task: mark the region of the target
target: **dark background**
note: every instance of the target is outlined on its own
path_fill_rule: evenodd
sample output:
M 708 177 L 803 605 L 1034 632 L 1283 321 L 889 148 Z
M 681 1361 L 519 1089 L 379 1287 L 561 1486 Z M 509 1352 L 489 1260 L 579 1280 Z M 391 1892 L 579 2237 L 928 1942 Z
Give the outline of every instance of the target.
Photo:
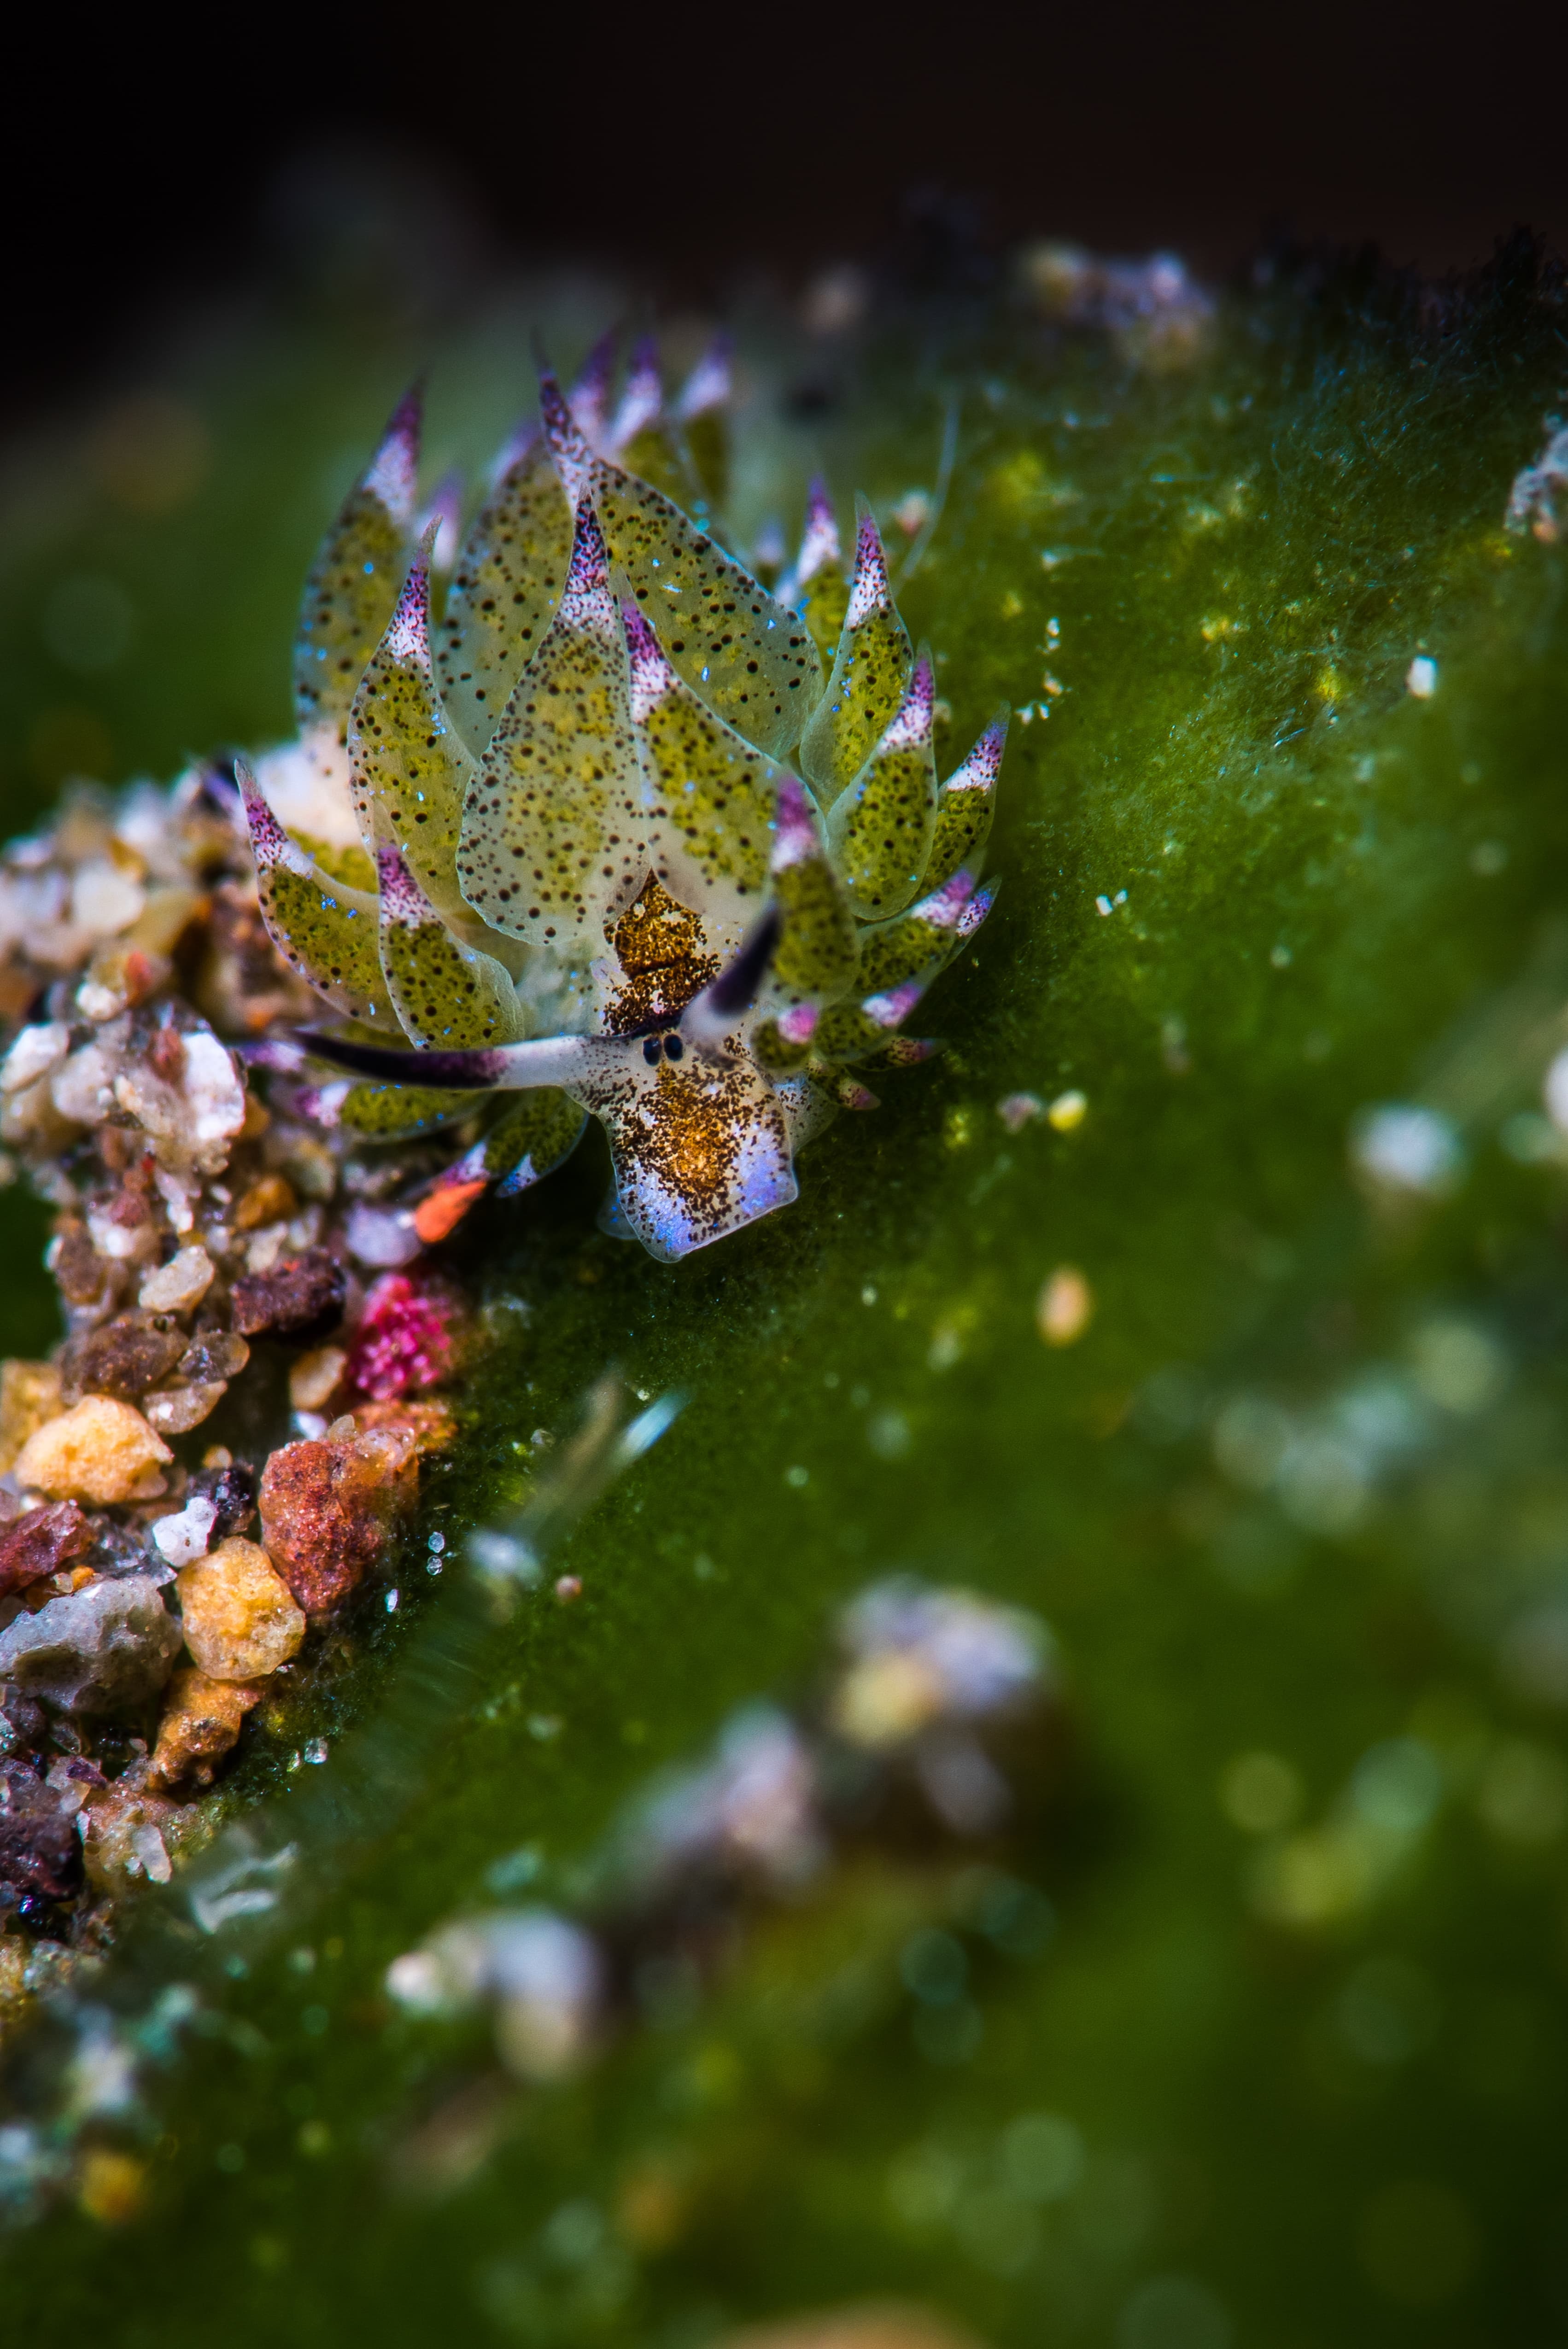
M 667 300 L 720 301 L 738 273 L 761 261 L 787 281 L 820 263 L 968 237 L 982 251 L 1032 233 L 1064 234 L 1112 252 L 1173 246 L 1210 276 L 1224 273 L 1282 226 L 1305 242 L 1377 243 L 1391 259 L 1437 272 L 1485 258 L 1496 235 L 1523 221 L 1568 245 L 1561 9 L 1529 1 L 1452 19 L 1414 5 L 1243 7 L 847 8 L 757 2 L 726 9 L 380 8 L 351 20 L 293 8 L 106 25 L 63 10 L 7 31 L 4 72 L 5 376 L 0 419 L 36 414 L 182 304 L 286 266 L 291 240 L 310 236 L 323 185 L 414 188 L 432 271 L 462 276 L 542 254 L 609 258 L 639 270 Z

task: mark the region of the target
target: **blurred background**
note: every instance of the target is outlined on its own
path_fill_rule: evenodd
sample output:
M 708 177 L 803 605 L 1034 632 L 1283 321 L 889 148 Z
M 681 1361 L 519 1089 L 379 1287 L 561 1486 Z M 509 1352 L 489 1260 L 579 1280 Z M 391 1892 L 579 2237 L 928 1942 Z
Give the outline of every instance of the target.
M 1118 252 L 1172 245 L 1206 274 L 1223 275 L 1269 235 L 1380 245 L 1393 261 L 1435 272 L 1475 263 L 1519 221 L 1568 243 L 1561 113 L 1560 12 L 1540 0 L 1449 14 L 1407 1 L 1270 9 L 1230 4 L 1202 7 L 724 8 L 567 11 L 527 5 L 503 9 L 247 12 L 223 22 L 101 18 L 90 31 L 36 13 L 7 35 L 5 413 L 26 419 L 103 371 L 175 311 L 311 267 L 329 190 L 352 187 L 361 217 L 340 224 L 339 272 L 387 265 L 378 236 L 404 239 L 397 262 L 432 305 L 462 306 L 477 276 L 570 256 L 636 273 L 663 302 L 721 303 L 750 274 L 794 282 L 836 257 L 898 259 L 906 268 L 981 268 L 1000 245 L 1045 233 Z M 393 233 L 385 209 L 389 182 L 403 192 Z
M 464 11 L 452 22 L 402 7 L 344 17 L 286 8 L 212 23 L 34 19 L 9 33 L 4 181 L 6 366 L 0 373 L 0 812 L 13 832 L 74 775 L 170 774 L 193 751 L 286 729 L 282 647 L 314 538 L 400 384 L 436 356 L 430 458 L 472 465 L 511 421 L 494 389 L 524 382 L 542 300 L 569 367 L 581 353 L 573 321 L 641 315 L 691 340 L 723 316 L 790 316 L 820 335 L 867 295 L 983 295 L 1023 239 L 1058 236 L 1111 254 L 1174 249 L 1210 282 L 1247 275 L 1280 246 L 1366 247 L 1428 275 L 1475 265 L 1520 222 L 1568 247 L 1568 194 L 1552 75 L 1560 24 L 1542 0 L 1448 21 L 1428 7 L 1330 4 L 1305 11 L 1209 8 L 886 10 Z

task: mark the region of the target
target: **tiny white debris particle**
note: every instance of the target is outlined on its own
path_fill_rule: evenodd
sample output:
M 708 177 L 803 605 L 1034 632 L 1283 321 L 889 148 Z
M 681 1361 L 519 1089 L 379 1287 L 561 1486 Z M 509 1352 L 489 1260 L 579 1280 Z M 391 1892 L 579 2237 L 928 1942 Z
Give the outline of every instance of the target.
M 351 1210 L 346 1227 L 346 1241 L 350 1254 L 360 1263 L 379 1268 L 400 1267 L 421 1253 L 421 1244 L 410 1212 L 379 1208 L 360 1200 Z
M 905 1414 L 896 1410 L 886 1410 L 874 1414 L 867 1428 L 867 1439 L 869 1446 L 877 1456 L 888 1461 L 895 1461 L 907 1455 L 912 1447 L 912 1435 Z
M 325 1764 L 328 1757 L 329 1749 L 328 1741 L 324 1737 L 318 1737 L 308 1742 L 303 1750 L 305 1761 L 317 1765 Z
M 428 1951 L 410 1951 L 399 1956 L 389 1968 L 385 1979 L 389 1993 L 400 2004 L 415 2013 L 440 2013 L 443 2001 L 444 1988 L 441 1969 L 435 1958 Z
M 1050 1123 L 1054 1130 L 1063 1133 L 1071 1132 L 1083 1123 L 1088 1105 L 1086 1094 L 1076 1089 L 1064 1092 L 1052 1102 L 1046 1113 Z
M 384 1604 L 388 1613 L 397 1612 L 400 1603 L 400 1591 L 394 1587 L 386 1593 Z
M 1562 533 L 1552 493 L 1568 487 L 1568 430 L 1556 417 L 1548 419 L 1548 431 L 1552 435 L 1534 465 L 1521 468 L 1512 482 L 1504 527 L 1517 534 L 1528 528 L 1542 544 L 1555 544 Z
M 1093 1293 L 1083 1273 L 1074 1266 L 1059 1266 L 1041 1288 L 1036 1307 L 1036 1322 L 1041 1336 L 1047 1344 L 1058 1349 L 1068 1346 L 1081 1337 L 1089 1326 L 1096 1307 Z
M 876 1304 L 877 1300 L 877 1290 L 874 1285 L 867 1284 L 861 1289 L 861 1300 L 864 1305 L 868 1307 Z
M 155 1826 L 142 1825 L 133 1828 L 130 1839 L 135 1858 L 151 1881 L 166 1884 L 172 1878 L 171 1863 L 161 1834 Z
M 1271 949 L 1270 960 L 1272 967 L 1277 969 L 1283 969 L 1291 965 L 1293 959 L 1292 949 L 1287 946 L 1280 942 Z
M 805 1466 L 796 1464 L 789 1467 L 784 1471 L 784 1482 L 793 1488 L 797 1489 L 805 1487 L 809 1480 L 809 1472 Z
M 1406 678 L 1407 691 L 1415 698 L 1424 699 L 1432 698 L 1438 687 L 1438 668 L 1435 660 L 1426 656 L 1417 656 L 1409 664 Z
M 190 1501 L 184 1510 L 154 1520 L 151 1530 L 153 1543 L 167 1563 L 181 1568 L 206 1555 L 217 1513 L 215 1505 L 209 1496 L 198 1495 Z
M 64 1058 L 69 1044 L 69 1029 L 63 1023 L 56 1022 L 22 1029 L 0 1069 L 0 1092 L 18 1092 L 52 1070 Z
M 1561 1132 L 1568 1133 L 1568 1049 L 1554 1057 L 1547 1071 L 1542 1088 L 1544 1104 L 1551 1121 Z
M 1361 1172 L 1383 1188 L 1438 1197 L 1454 1187 L 1463 1169 L 1463 1153 L 1459 1135 L 1448 1118 L 1421 1105 L 1389 1104 L 1363 1114 L 1352 1131 L 1352 1155 Z
M 1037 1096 L 1030 1092 L 1023 1092 L 1010 1094 L 997 1103 L 997 1113 L 1010 1133 L 1016 1133 L 1027 1123 L 1045 1113 L 1045 1106 Z
M 1095 900 L 1096 909 L 1102 917 L 1108 917 L 1113 909 L 1112 900 L 1105 895 L 1097 895 Z
M 168 1262 L 147 1275 L 140 1284 L 138 1301 L 142 1309 L 156 1311 L 185 1311 L 199 1303 L 214 1278 L 215 1268 L 204 1247 L 198 1243 L 180 1249 Z

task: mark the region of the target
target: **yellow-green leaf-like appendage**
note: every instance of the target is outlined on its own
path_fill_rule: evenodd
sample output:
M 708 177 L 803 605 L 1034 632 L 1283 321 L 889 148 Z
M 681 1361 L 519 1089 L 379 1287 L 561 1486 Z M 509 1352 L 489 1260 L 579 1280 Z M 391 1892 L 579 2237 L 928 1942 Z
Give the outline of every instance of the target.
M 462 1092 L 427 1087 L 366 1081 L 352 1086 L 337 1110 L 337 1123 L 364 1135 L 369 1140 L 395 1141 L 437 1132 L 460 1121 L 487 1098 L 483 1092 Z
M 486 750 L 518 676 L 539 649 L 557 607 L 573 546 L 573 515 L 544 443 L 537 440 L 505 472 L 474 523 L 459 556 L 449 588 L 443 619 L 435 635 L 435 669 L 445 712 L 476 758 Z
M 409 1040 L 422 1049 L 472 1049 L 518 1040 L 524 1025 L 510 975 L 494 957 L 459 943 L 441 922 L 395 849 L 387 846 L 380 854 L 379 943 L 381 967 L 393 1007 Z
M 639 606 L 629 602 L 622 607 L 629 657 L 631 712 L 642 733 L 651 799 L 649 829 L 657 872 L 681 901 L 701 904 L 715 921 L 743 922 L 754 915 L 766 891 L 776 777 L 775 766 L 713 715 L 673 671 Z
M 775 602 L 759 582 L 711 542 L 663 492 L 599 460 L 591 468 L 591 491 L 612 560 L 624 574 L 672 667 L 702 701 L 749 742 L 768 755 L 781 755 L 794 740 L 821 690 L 821 667 L 815 648 L 800 618 Z
M 889 1040 L 889 1029 L 874 1021 L 857 1002 L 844 1002 L 832 1007 L 824 1016 L 812 1038 L 812 1056 L 836 1064 L 863 1059 L 886 1047 Z
M 377 896 L 333 880 L 282 828 L 244 761 L 235 761 L 256 864 L 258 901 L 268 932 L 282 957 L 324 1000 L 347 1017 L 367 1023 L 379 1036 L 396 1035 L 398 1024 L 381 971 L 378 938 L 379 907 Z
M 683 430 L 686 448 L 701 500 L 711 510 L 723 510 L 729 496 L 732 450 L 729 408 L 732 380 L 728 338 L 721 337 L 699 360 L 675 402 L 675 419 Z
M 554 1087 L 541 1087 L 517 1096 L 516 1103 L 489 1130 L 482 1143 L 484 1173 L 499 1180 L 500 1195 L 509 1196 L 528 1187 L 563 1163 L 578 1143 L 587 1123 L 587 1112 L 566 1093 Z
M 850 584 L 839 563 L 832 561 L 822 568 L 801 593 L 799 609 L 826 667 L 830 666 L 836 656 L 850 599 Z
M 625 647 L 618 612 L 608 590 L 607 558 L 593 509 L 586 503 L 579 511 L 573 562 L 561 605 L 538 657 L 519 680 L 467 798 L 458 858 L 459 881 L 467 904 L 495 929 L 549 949 L 556 958 L 581 949 L 602 952 L 604 918 L 616 899 L 639 884 L 648 865 L 645 795 L 639 751 L 631 720 Z
M 695 487 L 691 472 L 669 427 L 658 422 L 637 432 L 618 454 L 618 461 L 623 471 L 678 502 L 694 496 Z
M 802 734 L 800 761 L 822 804 L 830 810 L 875 750 L 905 698 L 913 657 L 907 630 L 893 603 L 880 539 L 868 508 L 861 507 L 856 575 L 827 690 Z
M 774 895 L 784 915 L 784 930 L 774 960 L 774 976 L 781 986 L 799 999 L 824 1004 L 842 996 L 855 980 L 857 955 L 854 916 L 846 894 L 825 849 L 806 794 L 794 777 L 782 776 L 777 799 L 772 871 Z
M 855 992 L 861 999 L 888 992 L 918 978 L 929 979 L 982 917 L 994 892 L 976 893 L 972 874 L 961 870 L 899 917 L 860 930 Z
M 776 585 L 777 599 L 800 612 L 824 664 L 831 666 L 838 645 L 849 601 L 850 586 L 843 567 L 836 520 L 826 483 L 819 475 L 810 484 L 802 543 L 794 567 Z
M 921 650 L 903 704 L 854 783 L 836 801 L 828 819 L 828 843 L 857 914 L 864 919 L 884 918 L 900 911 L 915 895 L 926 869 L 933 835 L 937 799 L 937 783 L 932 744 L 934 672 L 929 647 Z
M 380 1031 L 395 1030 L 398 1023 L 381 972 L 378 946 L 378 906 L 376 897 L 332 882 L 314 869 L 300 874 L 281 864 L 258 874 L 258 895 L 264 920 L 280 953 L 321 998 L 346 1016 L 373 1025 Z
M 932 843 L 924 882 L 929 890 L 949 880 L 961 866 L 974 875 L 980 872 L 993 815 L 996 790 L 1007 730 L 1007 712 L 1003 710 L 992 721 L 970 755 L 943 786 L 938 802 Z
M 352 704 L 348 731 L 351 787 L 361 833 L 371 854 L 389 841 L 396 848 L 442 918 L 471 921 L 457 885 L 455 861 L 464 799 L 478 765 L 447 719 L 436 688 L 429 640 L 429 546 L 413 562 L 387 630 L 368 665 Z
M 410 393 L 397 409 L 375 460 L 348 495 L 321 545 L 303 596 L 294 658 L 294 698 L 301 731 L 329 722 L 341 736 L 365 664 L 380 638 L 397 601 L 409 551 L 409 536 L 415 503 L 420 424 L 418 397 Z
M 377 884 L 375 862 L 368 851 L 358 844 L 337 846 L 297 832 L 292 835 L 305 850 L 327 882 L 339 884 L 367 895 L 374 895 Z

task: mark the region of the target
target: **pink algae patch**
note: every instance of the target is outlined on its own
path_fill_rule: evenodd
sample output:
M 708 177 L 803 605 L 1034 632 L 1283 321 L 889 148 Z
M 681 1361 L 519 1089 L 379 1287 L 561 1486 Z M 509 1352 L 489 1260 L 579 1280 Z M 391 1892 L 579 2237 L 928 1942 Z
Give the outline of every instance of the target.
M 376 1281 L 368 1295 L 365 1310 L 348 1352 L 344 1380 L 348 1389 L 380 1402 L 398 1400 L 413 1391 L 435 1384 L 451 1368 L 456 1300 L 443 1290 L 428 1288 L 403 1271 L 388 1271 Z

